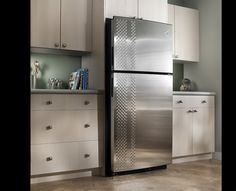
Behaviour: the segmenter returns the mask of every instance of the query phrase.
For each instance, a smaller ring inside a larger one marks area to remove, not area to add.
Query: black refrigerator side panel
[[[105,154],[104,158],[105,176],[110,176],[112,175],[111,166],[111,126],[110,128],[111,122],[111,97],[113,93],[113,79],[112,75],[113,57],[113,50],[112,29],[112,20],[110,19],[106,19],[105,26],[105,137],[104,146]]]

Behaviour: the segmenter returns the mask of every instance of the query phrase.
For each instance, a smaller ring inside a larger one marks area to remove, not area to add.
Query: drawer
[[[97,109],[97,95],[90,95],[86,94],[86,95],[71,94],[67,95],[61,94],[31,94],[31,109],[34,110],[69,110],[88,109]]]
[[[191,104],[191,96],[182,96],[174,95],[173,98],[173,107],[176,108],[182,108],[189,107],[193,106]]]
[[[35,145],[31,145],[31,175],[34,175],[48,173],[52,173],[66,171],[85,169],[90,168],[94,168],[98,167],[98,141],[88,141],[86,142],[63,143],[57,144],[49,144]]]
[[[66,142],[79,141],[98,140],[98,121],[97,110],[80,110],[76,111],[31,111],[31,144],[53,143]]]
[[[195,108],[196,107],[206,108],[209,107],[214,107],[214,96],[193,96],[193,100],[192,102]]]

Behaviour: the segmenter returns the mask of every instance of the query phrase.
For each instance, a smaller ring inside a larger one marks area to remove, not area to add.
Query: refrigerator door
[[[114,73],[114,79],[113,96],[111,102],[111,114],[112,118],[111,127],[111,149],[112,172],[118,172],[145,168],[154,167],[171,163],[172,151],[172,75],[137,74],[125,73]]]
[[[172,26],[168,24],[142,20],[133,19],[121,17],[114,17],[113,22],[113,45],[114,43],[113,52],[113,60],[114,70],[129,71],[154,72],[173,73],[172,58]]]

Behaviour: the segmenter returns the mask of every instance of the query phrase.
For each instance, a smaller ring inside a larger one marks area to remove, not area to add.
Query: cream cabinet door
[[[105,17],[109,18],[113,18],[113,16],[133,17],[137,17],[137,1],[139,0],[105,0]]]
[[[55,48],[59,48],[60,44],[60,0],[31,0],[31,47]]]
[[[87,51],[91,51],[91,46],[92,40],[91,42],[92,20],[92,0],[61,0],[61,48],[64,49],[72,50]]]
[[[190,113],[191,108],[174,108],[173,111],[173,134],[172,149],[173,147],[172,156],[174,157],[190,155],[193,153],[193,134],[192,129],[193,119],[193,115],[191,111]]]
[[[197,154],[204,153],[214,152],[214,108],[194,108],[193,111],[194,111],[193,116],[193,154]]]
[[[175,24],[174,19],[175,21],[174,10],[174,5],[168,4],[168,23],[172,25],[172,49],[173,59],[175,55]]]
[[[197,10],[179,6],[174,6],[174,12],[175,18],[174,16],[175,37],[175,58],[173,59],[187,61],[198,62],[199,60],[199,11]]]
[[[138,0],[138,17],[143,19],[148,20],[165,23],[168,23],[168,5],[167,0]]]

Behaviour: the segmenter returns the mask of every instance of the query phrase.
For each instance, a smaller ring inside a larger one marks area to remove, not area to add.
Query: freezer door
[[[112,149],[111,154],[112,168],[113,172],[117,172],[158,166],[171,163],[172,149],[172,76],[170,75],[131,74],[127,73],[114,73],[114,82],[112,102],[112,117],[111,134],[112,132],[111,141]]]
[[[113,29],[114,50],[113,57],[114,70],[129,71],[156,72],[173,73],[172,52],[172,26],[168,24],[142,20],[118,17],[113,18]]]

